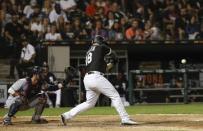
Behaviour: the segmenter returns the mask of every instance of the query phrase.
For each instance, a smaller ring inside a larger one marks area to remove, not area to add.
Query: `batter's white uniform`
[[[70,111],[63,114],[65,118],[66,119],[70,119],[77,115],[77,114],[87,110],[95,106],[100,94],[101,93],[105,95],[110,98],[113,103],[113,104],[120,116],[121,120],[129,119],[129,116],[124,108],[120,97],[118,93],[111,83],[102,75],[101,76],[100,72],[94,71],[94,73],[92,74],[86,74],[84,78],[84,83],[86,90],[86,101],[72,109]]]
[[[86,91],[86,102],[84,102],[69,111],[61,115],[67,120],[68,120],[72,118],[78,114],[87,110],[95,106],[100,94],[101,93],[105,95],[110,98],[122,121],[122,122],[129,121],[129,116],[126,111],[120,97],[118,93],[111,83],[103,76],[103,72],[105,72],[106,68],[106,64],[104,60],[104,56],[110,54],[111,50],[108,46],[104,45],[96,45],[98,44],[91,46],[91,47],[87,53],[86,58],[86,62],[88,73],[87,72],[84,78],[84,83]]]

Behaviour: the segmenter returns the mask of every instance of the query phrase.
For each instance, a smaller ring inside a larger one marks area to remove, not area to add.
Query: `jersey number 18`
[[[86,56],[86,65],[90,64],[92,60],[92,52],[89,52]]]

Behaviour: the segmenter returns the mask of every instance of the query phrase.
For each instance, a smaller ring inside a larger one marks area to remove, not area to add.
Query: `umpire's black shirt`
[[[93,44],[87,52],[86,55],[86,60],[87,72],[92,71],[98,71],[104,73],[106,72],[106,67],[107,65],[104,59],[104,58],[106,55],[110,55],[111,51],[110,47],[107,46],[103,44],[101,45],[94,44],[94,46]]]

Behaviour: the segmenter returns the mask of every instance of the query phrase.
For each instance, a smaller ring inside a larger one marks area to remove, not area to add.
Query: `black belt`
[[[91,74],[96,74],[103,75],[105,74],[100,72],[96,71],[98,72],[92,71],[91,71],[87,73],[88,75]]]

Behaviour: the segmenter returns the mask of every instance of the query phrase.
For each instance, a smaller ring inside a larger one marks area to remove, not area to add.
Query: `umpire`
[[[35,107],[35,111],[32,117],[31,123],[36,124],[48,123],[47,122],[46,120],[41,118],[41,115],[44,109],[46,102],[46,98],[44,94],[39,91],[41,91],[41,87],[39,86],[40,74],[41,72],[39,67],[34,67],[30,76],[30,77],[20,79],[15,82],[8,90],[9,96],[4,107],[9,109],[7,114],[4,117],[3,121],[3,125],[12,125],[12,123],[11,118],[20,110],[27,110],[27,109]]]

